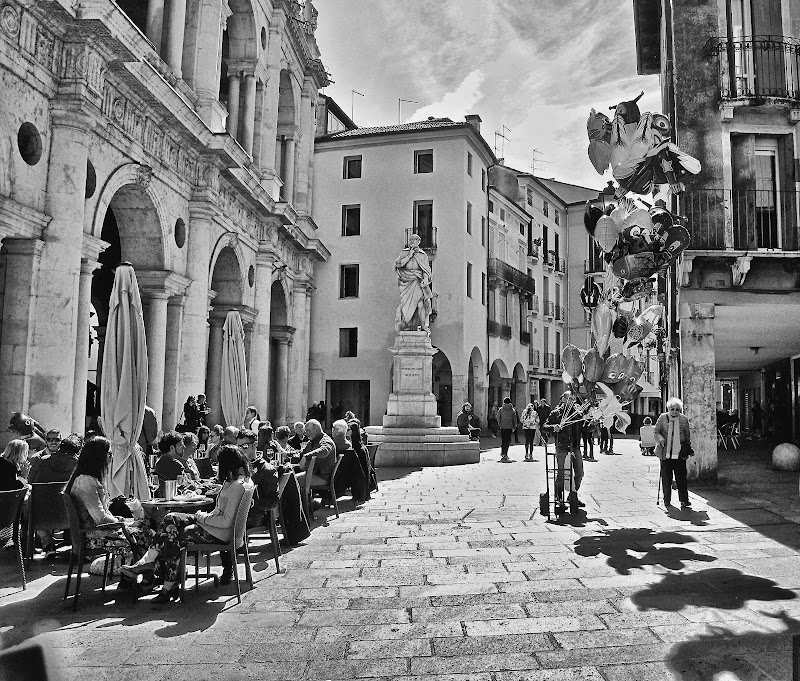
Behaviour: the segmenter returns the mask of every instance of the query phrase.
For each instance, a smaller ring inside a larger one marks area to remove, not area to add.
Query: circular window
[[[254,268],[251,264],[248,270],[248,282],[250,287],[254,287],[254,283],[255,275]]]
[[[41,136],[37,128],[32,123],[26,122],[20,126],[18,133],[18,145],[19,151],[24,161],[30,165],[36,165],[40,160],[42,153],[42,147]]]
[[[176,221],[174,229],[174,236],[176,245],[180,248],[184,246],[186,239],[186,227],[184,222],[180,217]]]
[[[87,158],[87,168],[85,190],[85,198],[88,199],[94,195],[96,188],[96,173],[93,164]]]
[[[265,28],[266,27],[262,27],[260,37],[261,35],[261,45],[263,50],[266,50],[267,46],[267,32]]]

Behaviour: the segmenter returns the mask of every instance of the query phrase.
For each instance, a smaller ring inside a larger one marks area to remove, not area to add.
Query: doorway
[[[326,384],[326,401],[327,405],[326,424],[332,424],[334,420],[342,419],[346,411],[352,411],[363,425],[368,425],[370,421],[369,407],[370,403],[370,380],[328,380]]]

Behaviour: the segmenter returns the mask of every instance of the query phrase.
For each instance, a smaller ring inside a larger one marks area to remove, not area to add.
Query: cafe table
[[[200,511],[212,510],[215,505],[215,500],[207,496],[193,500],[187,500],[179,496],[178,499],[168,500],[161,498],[155,498],[149,501],[143,501],[142,505],[145,515],[159,526],[167,514],[172,512],[187,513],[191,514]]]

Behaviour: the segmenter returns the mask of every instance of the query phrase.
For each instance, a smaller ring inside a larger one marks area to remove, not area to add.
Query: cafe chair
[[[305,482],[306,492],[305,496],[306,502],[306,511],[311,520],[314,520],[313,508],[311,503],[314,492],[324,493],[327,492],[331,497],[335,512],[336,518],[339,518],[339,513],[337,497],[334,483],[335,477],[342,459],[337,452],[337,458],[329,479],[321,483],[316,483],[312,480],[313,474],[313,469],[310,464],[307,471]],[[316,462],[316,457],[312,457],[312,461]]]
[[[293,476],[289,473],[284,473],[279,480],[278,489],[278,500],[274,505],[265,511],[266,524],[248,528],[246,528],[247,540],[248,547],[251,536],[256,535],[270,534],[276,568],[276,572],[280,574],[279,558],[281,554],[280,543],[278,539],[277,524],[280,524],[283,529],[284,525],[281,504],[282,495],[287,485]]]
[[[68,519],[72,543],[70,553],[70,559],[63,601],[68,598],[73,569],[77,570],[73,606],[73,611],[77,610],[77,605],[80,592],[81,579],[85,558],[105,555],[102,591],[106,589],[110,565],[113,573],[113,566],[116,555],[114,551],[110,550],[99,549],[87,552],[85,544],[88,530],[81,527],[78,513],[73,500],[69,494],[62,491],[61,495]],[[122,528],[124,524],[119,522],[96,525],[90,530],[113,530]]]
[[[377,444],[368,444],[366,446],[368,453],[370,465],[370,473],[374,476],[375,486],[375,492],[379,491],[378,487],[377,474],[375,470],[375,461],[377,452],[379,445]],[[368,481],[368,485],[371,483]]]
[[[30,560],[34,556],[35,531],[57,531],[66,529],[69,525],[69,520],[65,506],[60,496],[66,482],[57,482],[29,483],[31,488],[31,495],[28,516],[26,550],[26,558]]]
[[[238,603],[241,603],[241,590],[238,570],[237,551],[244,548],[243,552],[245,563],[246,577],[251,590],[253,586],[252,572],[247,545],[246,522],[255,491],[255,486],[245,490],[239,505],[235,518],[233,531],[230,541],[226,543],[189,543],[182,549],[180,570],[181,576],[180,596],[183,603],[185,595],[185,583],[187,577],[195,577],[195,591],[199,589],[199,578],[213,579],[215,587],[219,584],[219,577],[210,571],[209,560],[206,561],[206,573],[199,573],[199,557],[202,552],[208,556],[212,553],[226,551],[230,553],[233,566],[233,575],[236,585]],[[192,575],[187,572],[187,555],[194,555],[195,561],[195,571]]]
[[[26,580],[21,539],[21,518],[24,501],[28,490],[26,486],[20,489],[0,492],[0,536],[6,538],[10,537],[15,545],[17,551],[19,568],[22,578],[23,590],[26,590]]]

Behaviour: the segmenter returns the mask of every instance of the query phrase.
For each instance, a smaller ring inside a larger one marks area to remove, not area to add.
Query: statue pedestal
[[[480,462],[480,447],[478,441],[471,441],[468,436],[459,434],[456,427],[441,427],[441,419],[437,414],[437,406],[435,398],[431,391],[432,379],[432,357],[438,350],[431,345],[429,334],[424,331],[400,331],[396,337],[395,344],[391,349],[393,356],[393,391],[389,397],[386,414],[383,418],[383,426],[371,426],[366,428],[370,444],[379,444],[375,464],[382,467],[435,466]]]

